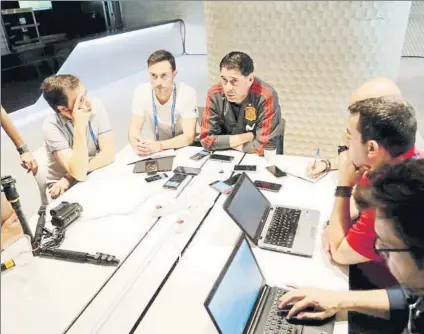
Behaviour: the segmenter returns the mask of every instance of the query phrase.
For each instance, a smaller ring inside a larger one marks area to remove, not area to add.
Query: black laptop
[[[204,304],[219,333],[224,334],[319,334],[331,334],[334,330],[334,319],[323,321],[319,323],[305,325],[291,321],[290,324],[285,318],[287,312],[283,312],[278,308],[280,297],[288,290],[268,286],[254,255],[246,239],[241,235],[237,242],[235,247],[208,296]]]

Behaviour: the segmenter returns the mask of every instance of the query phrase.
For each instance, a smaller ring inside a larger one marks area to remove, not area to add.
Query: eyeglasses
[[[374,243],[374,252],[379,255],[381,256],[385,253],[396,252],[408,252],[412,249],[410,248],[377,248],[377,244],[378,238],[375,238]]]

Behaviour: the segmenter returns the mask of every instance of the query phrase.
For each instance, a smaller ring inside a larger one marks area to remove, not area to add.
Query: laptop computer
[[[251,240],[256,245],[261,248],[279,252],[293,254],[308,257],[312,257],[314,250],[320,215],[319,211],[300,208],[272,205],[244,172],[237,182],[232,192],[223,205],[225,211]]]
[[[246,239],[241,235],[233,251],[212,288],[205,301],[204,305],[215,326],[220,334],[266,334],[331,334],[334,330],[334,318],[319,322],[304,324],[295,320],[288,322],[284,317],[288,314],[279,309],[279,299],[287,290],[267,285],[264,276]]]

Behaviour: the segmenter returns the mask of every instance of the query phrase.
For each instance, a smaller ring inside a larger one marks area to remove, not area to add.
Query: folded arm
[[[69,148],[58,150],[53,153],[55,157],[67,172],[71,176],[78,181],[85,181],[87,177],[88,167],[89,162],[88,157],[88,149],[86,135],[86,128],[82,126],[75,125],[74,129],[73,138],[73,144],[72,149],[68,147]]]
[[[214,150],[220,150],[232,148],[235,148],[248,142],[252,141],[254,137],[251,132],[241,134],[233,135],[222,134],[221,125],[220,126],[222,116],[217,113],[216,106],[211,96],[207,97],[206,107],[203,116],[201,127],[201,131],[200,138],[202,146],[206,149],[211,151]]]
[[[270,138],[282,134],[277,133],[281,120],[281,112],[277,94],[273,93],[265,99],[259,106],[257,111],[258,119],[256,123],[256,135],[254,140],[244,143],[243,147],[243,151],[247,153],[255,153],[259,155],[263,155],[265,145],[269,142]]]
[[[182,119],[182,127],[183,133],[173,138],[167,140],[161,141],[162,149],[168,149],[179,148],[187,146],[192,144],[194,140],[196,131],[196,124],[197,118],[189,118],[187,119]]]
[[[95,155],[88,163],[88,172],[90,172],[110,164],[114,161],[115,153],[115,149],[114,140],[113,136],[112,131],[108,131],[108,132],[100,134],[98,137],[100,152]]]

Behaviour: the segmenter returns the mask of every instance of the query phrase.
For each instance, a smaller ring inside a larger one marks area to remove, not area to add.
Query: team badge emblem
[[[245,119],[248,121],[256,121],[256,109],[250,105],[249,106],[245,108]]]

